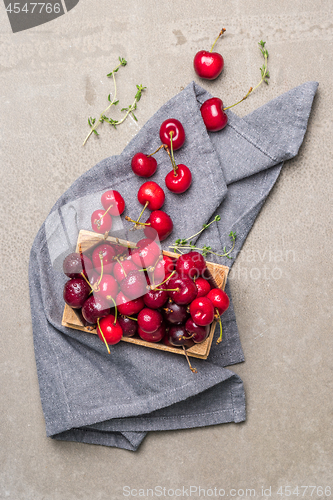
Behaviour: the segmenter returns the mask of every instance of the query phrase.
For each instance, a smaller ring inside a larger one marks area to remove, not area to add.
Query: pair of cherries
[[[109,190],[102,194],[101,199],[101,203],[105,210],[99,209],[94,211],[91,216],[91,221],[92,229],[96,232],[102,234],[109,232],[112,228],[113,223],[112,216],[119,216],[124,212],[125,208],[125,202],[123,198],[119,192],[114,190]]]
[[[173,152],[181,148],[185,141],[185,133],[183,125],[179,120],[172,118],[164,121],[161,126],[159,133],[162,144],[154,153],[147,155],[141,152],[135,154],[131,162],[131,166],[134,173],[141,177],[150,177],[157,171],[157,162],[153,155],[163,148],[168,152],[173,168],[165,177],[165,183],[168,189],[172,192],[178,194],[184,193],[190,187],[192,180],[192,175],[190,170],[185,164],[176,164],[174,157]]]

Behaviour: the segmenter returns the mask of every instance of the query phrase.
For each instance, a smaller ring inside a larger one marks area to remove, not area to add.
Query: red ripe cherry
[[[100,297],[93,295],[91,295],[85,302],[82,308],[82,314],[84,318],[87,322],[91,324],[95,324],[98,318],[106,317],[110,312],[110,305],[106,303],[106,301]]]
[[[176,172],[173,170],[167,174],[165,178],[165,182],[167,187],[170,191],[178,194],[183,193],[190,187],[192,181],[192,177],[191,173],[189,169],[186,165],[178,164]]]
[[[86,277],[91,273],[92,267],[92,263],[90,259],[86,256],[77,252],[75,252],[70,254],[64,259],[63,264],[63,270],[66,275],[70,278],[77,278],[82,277],[81,275],[82,271]]]
[[[167,293],[164,289],[165,288],[165,284],[163,284],[158,287],[159,289],[150,290],[150,291],[146,293],[143,297],[144,302],[147,307],[153,309],[157,309],[163,306],[166,302],[168,298],[168,294]]]
[[[215,97],[209,99],[203,103],[200,109],[203,120],[208,131],[215,132],[222,130],[226,126],[228,122],[228,118],[227,114],[223,111],[223,104],[222,99]]]
[[[201,297],[195,299],[190,305],[189,311],[193,320],[196,324],[200,326],[204,326],[208,325],[213,322],[214,316],[214,307],[211,301],[206,297]]]
[[[197,294],[197,289],[193,281],[189,278],[185,276],[176,276],[170,278],[167,283],[168,293],[172,300],[178,304],[185,305],[190,303],[196,298]]]
[[[201,277],[199,277],[195,280],[195,284],[198,290],[198,293],[197,298],[201,297],[206,296],[211,289],[211,286],[209,282],[205,279]]]
[[[192,339],[188,337],[188,334],[186,330],[184,325],[174,325],[169,329],[168,336],[168,340],[172,346],[181,346],[190,347],[194,345],[194,343]]]
[[[168,302],[163,310],[163,314],[165,319],[170,323],[175,324],[180,324],[185,322],[188,317],[187,306],[185,305],[181,305],[177,304],[170,299],[169,298],[169,302]]]
[[[173,229],[173,223],[169,215],[164,212],[165,211],[159,210],[154,210],[150,215],[146,222],[151,225],[145,227],[144,233],[148,238],[155,239],[157,233],[160,241],[165,240],[171,233]]]
[[[221,54],[214,52],[210,52],[205,50],[201,50],[195,55],[193,65],[194,63],[194,69],[198,76],[204,79],[211,80],[215,79],[219,76],[222,71],[224,64],[224,60]]]
[[[106,274],[103,274],[103,276],[101,280],[97,286],[96,284],[96,289],[94,286],[94,294],[99,296],[103,298],[108,302],[113,302],[116,298],[118,291],[118,284],[114,277],[110,275]]]
[[[132,159],[131,164],[132,169],[135,174],[141,177],[149,177],[153,175],[156,171],[157,167],[157,163],[156,159],[152,156],[148,156],[140,152],[136,153]]]
[[[118,318],[118,321],[123,331],[123,336],[126,337],[131,337],[135,335],[137,331],[138,328],[137,321],[128,317],[120,315]]]
[[[192,251],[182,255],[178,259],[176,265],[176,272],[183,276],[187,276],[193,279],[203,274],[206,268],[206,263],[204,258],[198,251]]]
[[[220,315],[222,314],[228,309],[230,302],[228,295],[222,290],[218,288],[215,288],[210,291],[207,296],[211,301],[213,305],[217,310]]]
[[[101,273],[102,267],[102,261],[103,263],[103,273],[111,274],[114,266],[114,261],[115,251],[113,247],[106,243],[97,246],[94,250],[92,256],[92,260],[94,267],[98,273]]]
[[[130,299],[134,299],[143,296],[146,292],[147,282],[143,272],[138,271],[140,270],[136,270],[134,271],[130,271],[125,278],[121,281],[120,286],[121,290],[125,296]]]
[[[127,259],[129,260],[124,260],[120,262],[116,262],[113,269],[113,274],[115,278],[118,282],[119,283],[123,280],[130,271],[138,270],[138,268],[131,259]]]
[[[161,253],[160,247],[153,241],[148,238],[144,238],[136,243],[137,249],[133,249],[131,256],[132,261],[140,268],[146,268],[155,264],[158,258]]]
[[[85,280],[81,277],[82,278],[74,278],[66,282],[64,287],[63,294],[64,301],[71,307],[75,309],[82,307],[87,299],[90,293],[91,289]]]
[[[165,333],[165,325],[162,323],[160,327],[155,331],[151,333],[146,332],[143,330],[138,326],[138,333],[142,340],[144,340],[150,342],[159,342],[164,337]]]
[[[153,333],[161,326],[163,319],[162,315],[158,310],[147,308],[143,308],[139,313],[137,318],[138,322],[138,326],[147,333]]]
[[[158,262],[154,270],[154,275],[155,283],[159,283],[169,278],[169,277],[172,273],[174,269],[174,262],[172,258],[168,256],[164,255],[163,255],[162,259]]]
[[[148,210],[156,210],[160,209],[163,205],[165,200],[165,195],[163,190],[156,182],[152,181],[147,181],[139,188],[138,195],[138,201],[143,205],[147,205]]]
[[[192,340],[196,343],[200,343],[204,341],[209,335],[210,329],[209,325],[204,326],[200,326],[195,323],[192,318],[190,318],[186,321],[185,326],[185,328],[187,332],[191,335]]]
[[[101,202],[105,210],[108,210],[108,214],[115,216],[119,216],[120,215],[124,212],[125,206],[125,202],[123,198],[119,192],[114,190],[110,190],[106,192],[101,196]]]
[[[142,297],[138,297],[138,298],[132,300],[127,297],[121,292],[119,292],[116,298],[116,302],[119,313],[123,315],[130,316],[134,315],[140,312],[145,306],[145,305],[144,301]]]
[[[98,337],[103,341],[110,345],[115,345],[121,340],[123,333],[121,326],[117,320],[115,323],[115,315],[110,314],[105,317],[99,320],[99,322],[96,332],[97,330]]]
[[[91,221],[92,229],[96,232],[102,234],[103,234],[110,231],[112,227],[112,220],[111,216],[107,213],[106,214],[105,210],[100,209],[95,211],[94,211],[91,217]]]
[[[171,135],[172,137],[172,147],[174,151],[182,147],[185,141],[185,134],[184,129],[180,121],[176,119],[172,118],[173,119],[168,119],[163,122],[160,128],[160,138],[163,144],[166,144],[170,149],[171,145]]]

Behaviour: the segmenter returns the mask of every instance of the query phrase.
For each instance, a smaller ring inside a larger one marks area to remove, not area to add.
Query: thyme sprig
[[[114,128],[124,122],[128,115],[131,113],[131,114],[135,121],[138,121],[136,116],[135,116],[134,112],[137,108],[137,103],[141,98],[143,90],[147,88],[140,85],[136,85],[137,89],[137,94],[136,92],[135,98],[132,104],[131,104],[126,108],[122,108],[121,111],[126,111],[126,113],[124,117],[120,120],[114,120],[104,115],[101,117],[100,121],[105,121],[114,127]]]

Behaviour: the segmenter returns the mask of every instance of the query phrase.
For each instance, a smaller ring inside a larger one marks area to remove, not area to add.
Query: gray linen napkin
[[[144,180],[134,175],[130,167],[132,155],[140,151],[147,154],[155,150],[160,143],[158,133],[160,124],[167,118],[177,118],[184,124],[186,139],[184,146],[175,153],[177,163],[186,163],[194,173],[192,187],[181,196],[169,193],[163,208],[174,220],[174,231],[162,245],[165,250],[177,238],[193,235],[217,213],[222,219],[199,238],[198,244],[209,244],[218,251],[228,244],[230,230],[238,233],[234,255],[239,252],[253,223],[278,176],[284,161],[296,155],[304,137],[312,103],[318,83],[308,82],[284,94],[242,119],[228,110],[229,123],[225,129],[217,133],[207,133],[200,112],[200,104],[211,96],[194,82],[169,101],[148,121],[120,155],[103,160],[79,178],[56,203],[37,235],[31,251],[29,268],[31,307],[36,363],[47,435],[56,439],[104,445],[136,450],[148,431],[197,427],[229,422],[240,422],[246,419],[244,390],[242,380],[226,367],[244,360],[232,303],[223,317],[223,343],[217,346],[214,341],[208,359],[192,361],[199,373],[190,372],[184,357],[121,342],[108,354],[104,345],[96,336],[63,327],[61,323],[64,304],[61,291],[66,280],[61,268],[64,256],[74,250],[79,229],[90,229],[90,215],[100,204],[100,194],[110,188],[120,191],[126,202],[125,214],[138,214],[141,209],[135,194]],[[156,156],[159,166],[152,179],[163,186],[166,173],[170,168],[168,156],[161,150]],[[123,216],[116,222],[115,229],[122,229]],[[230,266],[233,262],[227,259],[214,260]]]

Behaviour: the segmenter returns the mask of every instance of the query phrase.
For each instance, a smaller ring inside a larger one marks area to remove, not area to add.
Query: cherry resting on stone
[[[224,64],[224,60],[221,54],[213,51],[215,44],[219,38],[226,30],[223,28],[219,34],[212,47],[210,51],[202,50],[197,53],[194,58],[194,63],[193,61],[195,71],[199,77],[209,80],[214,80],[219,76],[222,71]]]
[[[215,132],[222,130],[226,126],[228,122],[228,118],[227,114],[223,111],[223,103],[221,99],[216,97],[214,97],[205,101],[202,105],[200,109],[203,120],[208,131]]]
[[[152,156],[148,156],[140,152],[134,155],[131,162],[131,167],[134,173],[139,176],[144,177],[149,177],[153,175],[156,171],[157,167],[157,163],[156,159]]]
[[[179,120],[172,118],[173,119],[168,119],[163,122],[160,128],[160,138],[163,144],[166,144],[170,148],[175,151],[182,147],[185,141],[185,132],[183,126]]]

